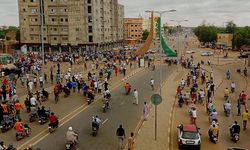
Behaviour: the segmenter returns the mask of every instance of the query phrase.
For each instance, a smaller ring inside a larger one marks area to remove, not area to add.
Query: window
[[[133,25],[130,26],[133,27]]]
[[[51,2],[55,2],[55,0],[51,0]]]
[[[88,31],[89,33],[93,33],[93,31],[92,26],[88,26]]]
[[[133,37],[134,37],[134,35],[130,35]]]
[[[37,22],[37,18],[31,18],[31,22]]]
[[[57,31],[57,28],[54,28],[54,31]]]
[[[93,42],[93,36],[89,36],[89,42]]]
[[[92,16],[88,16],[88,23],[92,23]]]
[[[52,18],[51,21],[54,22],[55,20],[55,18]]]
[[[23,9],[23,12],[26,12],[26,9]]]
[[[30,2],[36,2],[38,0],[30,0]]]
[[[31,31],[34,31],[34,28],[30,28]]]
[[[37,12],[37,9],[36,8],[32,8],[31,11],[32,15],[33,14]]]
[[[50,9],[51,14],[52,13],[55,13],[56,11],[56,9]]]
[[[88,0],[88,4],[91,4],[91,0]]]
[[[55,42],[57,39],[57,37],[54,37]]]
[[[137,27],[137,25],[134,26]]]
[[[137,30],[134,31],[137,32]]]
[[[134,30],[131,30],[131,32],[134,32]]]
[[[43,37],[43,40],[46,41],[46,37]]]
[[[88,6],[88,13],[92,13],[92,10],[91,6]]]
[[[79,31],[79,28],[76,28],[76,31]]]
[[[65,21],[68,22],[68,19],[66,17]]]
[[[61,18],[60,21],[63,22],[63,18]]]

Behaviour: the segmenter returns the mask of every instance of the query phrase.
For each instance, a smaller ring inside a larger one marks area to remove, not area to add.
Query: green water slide
[[[177,53],[171,49],[169,47],[163,37],[161,33],[161,19],[159,16],[158,21],[158,34],[161,41],[161,45],[164,53],[169,57],[177,57]]]

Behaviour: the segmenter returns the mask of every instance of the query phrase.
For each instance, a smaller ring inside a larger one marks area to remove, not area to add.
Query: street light
[[[42,0],[40,0],[40,8],[41,22],[41,44],[42,58],[42,76],[44,76],[44,67],[45,69],[44,60],[44,31],[43,33],[44,29],[44,6],[43,8],[44,4],[44,1]]]
[[[178,38],[178,51],[180,51],[180,34],[179,30],[180,32],[179,28],[182,22],[187,22],[190,20],[185,19],[183,20],[171,20],[169,21],[177,22],[178,26],[177,28]]]
[[[160,68],[161,66],[160,73],[160,95],[162,98],[162,55],[163,51],[162,46],[162,39],[160,36]],[[154,12],[160,15],[160,19],[161,19],[163,14],[165,13],[176,12],[176,10],[174,9],[170,9],[172,10],[158,11],[152,11],[154,10],[150,11],[148,10],[144,12],[150,13],[154,13]],[[155,105],[155,141],[157,138],[157,105]],[[159,33],[160,31],[159,35],[162,36],[161,33],[161,20],[160,22],[160,28]],[[152,17],[151,19],[153,19]]]

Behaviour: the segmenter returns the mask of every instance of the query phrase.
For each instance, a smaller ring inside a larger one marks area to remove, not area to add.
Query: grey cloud
[[[190,26],[196,26],[200,24],[204,19],[209,23],[221,26],[224,22],[230,20],[234,20],[239,26],[250,25],[250,0],[117,0],[125,6],[125,17],[136,17],[140,14],[144,16],[149,16],[145,12],[145,10],[161,10],[176,9],[178,12],[165,14],[163,18],[163,22],[169,22],[170,19],[186,19],[191,20],[183,25]],[[17,0],[1,0],[0,7],[0,25],[18,25],[18,11]]]

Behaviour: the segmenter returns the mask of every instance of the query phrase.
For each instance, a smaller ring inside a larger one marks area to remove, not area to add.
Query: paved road
[[[64,149],[65,138],[65,134],[69,126],[73,126],[73,127],[79,134],[80,149],[105,149],[103,150],[115,149],[117,141],[115,136],[115,132],[119,124],[123,124],[127,132],[127,134],[135,129],[142,115],[143,101],[149,101],[150,97],[153,93],[150,88],[149,84],[150,78],[155,78],[157,87],[159,87],[159,77],[160,69],[158,66],[155,71],[150,71],[146,69],[143,71],[137,74],[129,80],[133,88],[137,88],[139,92],[139,105],[137,106],[133,105],[132,102],[133,98],[132,94],[128,96],[125,95],[122,85],[118,85],[113,89],[111,90],[112,94],[111,109],[106,114],[102,113],[101,108],[102,102],[98,101],[93,104],[89,106],[82,106],[80,110],[76,110],[73,116],[69,116],[65,122],[56,132],[50,135],[45,131],[41,134],[31,140],[32,143],[37,147],[47,150],[51,149],[52,146],[54,150]],[[101,127],[97,137],[91,137],[91,117],[97,113],[102,119],[106,121]],[[163,73],[164,80],[174,69],[174,67],[168,67],[164,66]]]
[[[217,90],[213,99],[216,109],[218,112],[218,116],[220,127],[220,131],[219,140],[217,144],[211,143],[208,138],[207,132],[208,126],[209,128],[208,117],[204,107],[200,105],[197,105],[198,111],[198,116],[197,121],[198,125],[201,129],[202,137],[202,149],[206,150],[211,149],[225,149],[229,147],[240,147],[249,148],[250,146],[247,138],[250,134],[250,130],[242,131],[240,135],[240,140],[237,144],[233,143],[230,139],[229,132],[229,126],[234,122],[232,121],[237,120],[242,127],[242,121],[241,117],[237,115],[236,103],[237,97],[242,90],[246,90],[248,82],[243,76],[235,72],[236,68],[239,66],[243,67],[245,65],[241,63],[233,63],[235,64],[230,64],[222,66],[215,65],[211,67],[204,67],[211,71],[213,67],[215,82],[216,85],[221,84]],[[187,107],[185,106],[181,109],[175,106],[175,113],[173,130],[173,134],[172,138],[173,142],[173,148],[177,150],[177,141],[175,137],[177,136],[177,132],[176,126],[181,123],[189,123],[189,117],[187,111]],[[232,113],[230,117],[225,117],[223,110],[223,106],[224,100],[223,95],[225,87],[229,87],[233,80],[236,84],[236,92],[230,95],[230,99],[232,106]],[[228,69],[232,71],[232,75],[230,80],[225,80],[225,73]],[[244,110],[242,106],[242,111]],[[247,103],[249,104],[249,100]],[[249,91],[248,94],[249,96]]]

